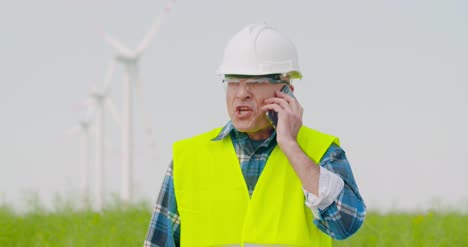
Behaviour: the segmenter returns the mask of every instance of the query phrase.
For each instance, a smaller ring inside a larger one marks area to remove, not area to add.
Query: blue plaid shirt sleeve
[[[337,145],[332,144],[323,157],[319,165],[336,174],[342,178],[344,182],[344,186],[337,198],[330,206],[322,210],[318,210],[319,214],[319,218],[314,220],[314,222],[320,230],[326,233],[335,239],[344,239],[352,235],[360,228],[364,221],[366,212],[366,207],[360,194],[349,163],[346,157],[344,150]]]
[[[169,247],[180,246],[180,218],[178,213],[174,189],[174,186],[172,173],[173,163],[171,162],[168,169],[163,183],[160,192],[159,196],[155,205],[153,211],[147,235],[146,239],[144,243],[144,247]]]

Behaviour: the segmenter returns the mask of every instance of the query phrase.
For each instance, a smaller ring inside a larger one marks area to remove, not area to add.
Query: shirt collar
[[[235,129],[231,121],[229,121],[221,130],[216,137],[215,137],[210,140],[214,141],[218,141],[223,139],[228,135],[232,132],[231,131],[235,130]]]
[[[232,132],[236,137],[245,136],[243,135],[248,136],[244,133],[240,132],[236,129],[234,127],[231,121],[228,121],[228,122],[221,130],[216,137],[215,137],[210,140],[215,141],[219,141],[223,139],[227,136]],[[274,129],[273,132],[271,136],[265,140],[265,142],[260,146],[265,146],[269,144],[272,139],[275,139],[276,133],[276,132]]]

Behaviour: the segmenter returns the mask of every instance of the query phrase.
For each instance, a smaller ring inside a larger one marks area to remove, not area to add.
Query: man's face
[[[256,78],[254,80],[247,78],[243,78],[234,83],[228,82],[226,86],[226,100],[228,113],[233,124],[236,129],[241,132],[246,132],[253,140],[257,136],[262,139],[271,133],[272,127],[265,115],[265,111],[260,110],[262,106],[265,105],[264,100],[275,96],[275,91],[280,89],[285,83],[273,84],[266,81],[262,82]]]

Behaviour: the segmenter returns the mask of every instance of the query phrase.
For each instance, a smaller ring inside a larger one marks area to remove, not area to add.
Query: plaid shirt
[[[351,235],[358,230],[364,221],[366,209],[364,202],[360,195],[349,164],[347,160],[344,152],[339,146],[332,144],[322,158],[319,165],[324,168],[336,174],[342,178],[344,182],[344,186],[337,198],[331,205],[323,209],[316,209],[314,223],[321,230],[333,238],[338,239],[343,239]],[[180,219],[178,214],[173,182],[172,169],[172,161],[166,174],[158,199],[154,208],[146,239],[144,243],[144,247],[167,247],[180,246]],[[241,169],[248,187],[249,194],[251,195],[260,176],[264,168],[269,155],[276,145],[276,134],[275,132],[267,139],[263,141],[251,141],[246,134],[237,131],[230,121],[212,141],[222,140],[229,134],[231,136],[236,153],[240,163]]]

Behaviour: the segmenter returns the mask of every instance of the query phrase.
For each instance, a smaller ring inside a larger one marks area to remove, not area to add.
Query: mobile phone
[[[275,129],[276,129],[278,120],[278,114],[277,112],[272,110],[268,110],[266,113],[266,116],[268,120]],[[284,85],[281,90],[281,92],[282,92],[296,99],[296,98],[293,94],[289,86],[288,85]]]

